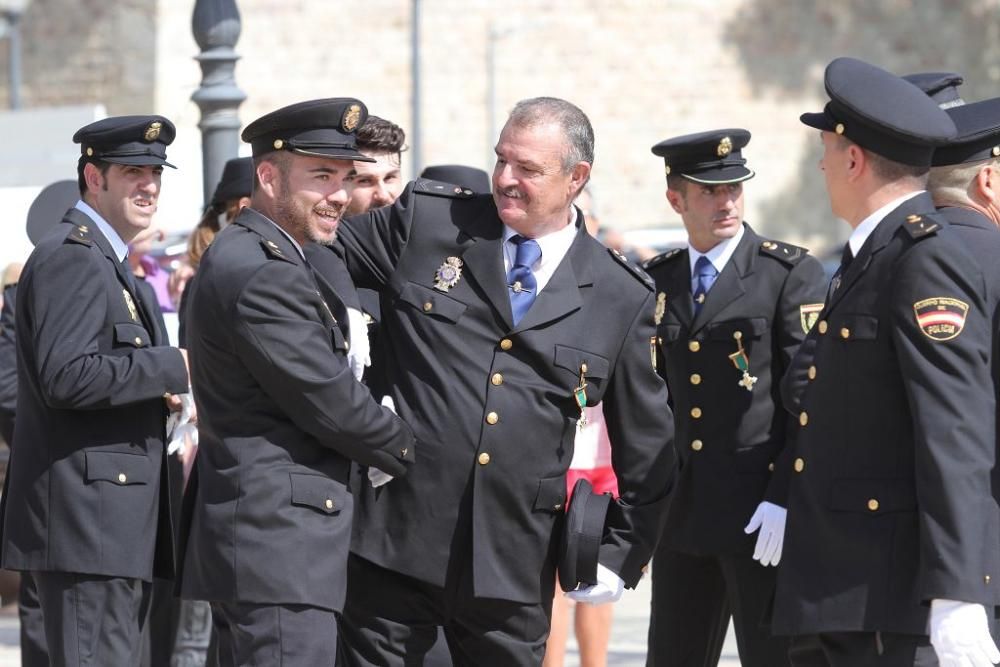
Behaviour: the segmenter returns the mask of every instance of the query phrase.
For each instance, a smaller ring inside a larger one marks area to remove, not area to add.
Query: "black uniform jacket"
[[[200,433],[195,486],[188,484],[183,530],[186,540],[181,592],[189,598],[265,604],[303,604],[337,610],[342,608],[353,505],[348,483],[351,458],[401,476],[416,456],[412,433],[401,420],[376,404],[365,387],[356,382],[346,362],[346,316],[338,296],[312,272],[290,240],[266,216],[245,207],[235,221],[219,234],[208,249],[186,296],[187,335]]]
[[[669,548],[700,555],[716,555],[750,549],[756,536],[747,536],[742,530],[760,502],[766,499],[783,506],[787,503],[782,489],[770,486],[775,462],[785,445],[790,416],[780,407],[779,382],[822,304],[826,289],[821,264],[801,248],[761,238],[746,224],[744,235],[710,291],[698,316],[694,316],[688,250],[672,250],[648,261],[645,267],[656,282],[659,318],[658,333],[662,351],[657,364],[667,383],[676,420],[676,447],[681,470],[661,539]],[[757,379],[748,390],[732,357],[742,344],[751,375]]]
[[[651,283],[642,271],[626,265],[580,228],[569,251],[520,323],[513,326],[502,249],[503,227],[491,197],[465,195],[421,179],[409,185],[395,205],[344,221],[339,234],[350,270],[358,285],[380,290],[387,375],[396,407],[415,431],[420,449],[419,461],[408,477],[362,495],[352,550],[382,566],[442,587],[451,558],[471,568],[476,595],[538,604],[552,595],[557,538],[563,522],[568,470],[580,411],[572,395],[585,376],[587,404],[603,401],[621,497],[610,509],[599,560],[634,587],[651,552],[674,473],[673,426],[664,384],[651,365],[654,304]],[[436,280],[436,274],[450,263],[462,269],[456,281]]]
[[[990,370],[992,328],[988,286],[978,266],[934,211],[929,194],[923,193],[902,203],[881,221],[853,260],[809,335],[812,356],[798,355],[792,365],[806,364],[807,383],[801,395],[782,562],[779,570],[772,630],[779,634],[857,631],[888,631],[918,635],[927,633],[928,601],[939,597],[995,605],[998,595],[998,513],[989,482],[995,461],[995,403]]]
[[[173,558],[164,451],[165,407],[162,395],[187,391],[187,377],[180,351],[167,347],[155,319],[154,304],[148,304],[133,290],[129,277],[94,222],[82,211],[70,209],[59,226],[33,250],[18,284],[16,319],[19,381],[15,438],[4,497],[3,530],[3,566],[10,569],[70,572],[148,579],[154,574],[154,550],[157,576],[173,576]]]

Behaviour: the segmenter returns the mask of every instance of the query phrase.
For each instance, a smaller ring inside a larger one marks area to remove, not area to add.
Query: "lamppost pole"
[[[226,161],[238,155],[240,122],[237,111],[246,96],[236,84],[234,73],[236,61],[240,58],[233,49],[241,32],[240,16],[235,0],[196,0],[192,20],[192,28],[195,39],[201,51],[197,58],[202,70],[202,83],[191,97],[201,111],[199,126],[202,134],[203,186],[203,201],[208,202],[221,175]]]
[[[410,146],[413,174],[414,179],[418,176],[423,166],[422,149],[421,110],[421,85],[422,87],[420,60],[420,32],[421,0],[412,0],[411,25],[411,84],[412,88],[411,107],[412,126],[410,136],[411,140]]]

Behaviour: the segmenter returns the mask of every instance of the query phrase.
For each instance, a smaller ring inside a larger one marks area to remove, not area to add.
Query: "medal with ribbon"
[[[583,363],[580,367],[580,385],[574,389],[573,396],[580,410],[580,417],[578,421],[578,428],[582,429],[587,426],[588,422],[585,416],[585,410],[588,400],[586,392],[587,384],[585,377],[587,369],[587,364]]]
[[[748,391],[752,391],[754,385],[758,378],[749,374],[749,359],[742,343],[742,332],[736,331],[733,336],[737,343],[738,348],[735,353],[728,355],[733,364],[738,370],[742,372],[742,376],[738,384]]]

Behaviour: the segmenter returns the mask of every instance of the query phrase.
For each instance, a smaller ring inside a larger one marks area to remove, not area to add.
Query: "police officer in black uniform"
[[[150,224],[160,192],[160,177],[175,130],[168,119],[155,115],[106,118],[81,128],[74,136],[82,151],[78,166],[81,199],[34,249],[18,285],[16,327],[19,373],[17,420],[3,513],[3,567],[31,572],[38,591],[50,659],[57,665],[137,665],[139,640],[153,576],[170,577],[173,573],[172,537],[164,457],[165,395],[188,391],[185,355],[166,345],[150,304],[140,295],[126,261],[127,242]]]
[[[184,556],[181,591],[185,598],[209,600],[218,637],[220,665],[278,665],[312,667],[334,664],[337,648],[337,614],[343,603],[353,504],[348,484],[352,459],[401,476],[414,460],[416,448],[411,430],[395,415],[377,405],[346,364],[347,320],[339,296],[309,267],[300,250],[305,242],[331,243],[348,197],[344,179],[353,171],[353,161],[367,159],[355,149],[354,131],[366,117],[365,105],[352,98],[333,98],[296,103],[261,117],[245,128],[242,138],[253,146],[256,180],[251,202],[211,243],[187,291],[188,338],[199,423],[199,451],[185,497]]]
[[[824,308],[806,341],[814,342],[810,354],[796,356],[791,380],[805,379],[799,402],[783,560],[779,570],[772,625],[775,633],[792,636],[793,665],[987,665],[1000,661],[1000,654],[990,638],[987,621],[1000,597],[997,589],[1000,519],[990,485],[996,456],[995,405],[989,366],[993,330],[986,277],[935,209],[925,187],[933,149],[956,137],[955,123],[918,88],[868,63],[841,57],[826,67],[825,84],[830,100],[823,112],[802,115],[802,122],[820,130],[825,150],[821,163],[833,211],[854,228]]]
[[[383,308],[391,396],[420,441],[420,461],[408,476],[362,492],[351,548],[350,581],[343,634],[350,665],[419,665],[442,625],[456,665],[507,666],[540,665],[547,635],[560,533],[564,522],[567,471],[582,407],[603,401],[621,497],[609,507],[595,582],[573,593],[581,600],[598,603],[617,599],[624,585],[635,586],[651,553],[673,475],[672,422],[663,381],[655,374],[650,357],[655,302],[651,281],[588,235],[572,201],[588,180],[593,159],[593,133],[588,119],[577,107],[560,99],[539,98],[518,103],[499,137],[492,195],[476,195],[468,188],[419,179],[409,185],[395,204],[346,221],[340,231],[348,266],[359,286],[379,289]]]
[[[654,557],[652,606],[647,663],[650,667],[717,665],[731,615],[734,619],[741,661],[746,667],[787,665],[787,639],[773,639],[761,624],[774,589],[774,568],[780,561],[787,491],[771,474],[785,446],[790,418],[780,405],[779,381],[822,306],[826,288],[821,264],[803,248],[759,237],[743,219],[743,183],[754,176],[742,154],[751,134],[741,129],[725,129],[676,137],[659,143],[651,150],[666,161],[668,202],[681,216],[689,235],[688,248],[670,250],[643,265],[657,284],[658,369],[667,383],[677,428],[676,444],[681,471]]]

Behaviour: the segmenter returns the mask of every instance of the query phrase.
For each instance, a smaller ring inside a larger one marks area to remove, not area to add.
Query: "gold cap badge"
[[[280,139],[276,139],[275,141],[274,139],[273,145],[274,149],[279,150],[284,146],[284,142]]]
[[[361,107],[356,104],[352,104],[343,115],[342,126],[344,130],[350,132],[356,129],[360,120],[361,112]]]
[[[150,142],[155,141],[159,137],[161,130],[163,124],[159,121],[154,121],[149,125],[145,131],[144,136],[145,141]]]
[[[834,130],[836,134],[840,135],[844,134],[845,128],[845,127],[843,123],[837,123],[834,129]]]
[[[731,153],[732,149],[732,142],[729,136],[722,138],[718,145],[717,150],[717,155],[720,157],[726,157]]]

